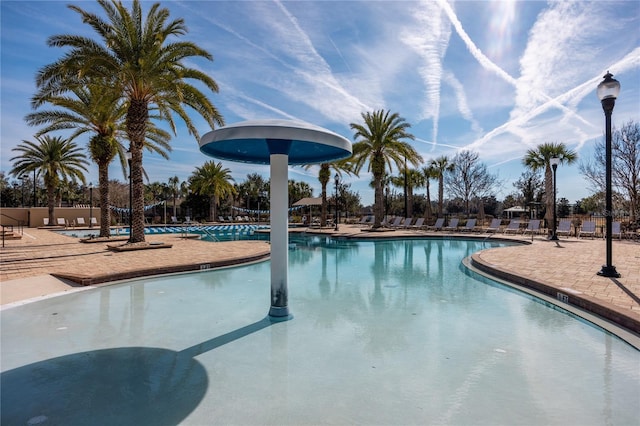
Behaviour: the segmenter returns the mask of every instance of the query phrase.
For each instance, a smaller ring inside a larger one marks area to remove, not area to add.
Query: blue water
[[[463,258],[479,250],[499,245],[494,242],[448,240],[336,241],[322,237],[305,238],[291,235],[296,248],[290,251],[289,302],[294,320],[272,324],[264,319],[270,304],[270,262],[206,272],[150,278],[82,291],[1,311],[2,424],[134,424],[138,425],[185,424],[393,424],[624,425],[639,424],[640,352],[618,338],[547,303],[471,273],[460,264]]]
[[[161,226],[145,227],[145,234],[149,235],[160,234],[196,234],[201,236],[200,238],[207,241],[228,241],[243,240],[262,239],[269,238],[256,234],[256,231],[269,229],[269,225],[243,224],[235,224],[231,225],[207,225]],[[80,238],[85,238],[96,237],[100,234],[98,229],[75,229],[73,230],[60,230],[54,231],[64,235]],[[129,228],[111,228],[111,236],[129,236]]]

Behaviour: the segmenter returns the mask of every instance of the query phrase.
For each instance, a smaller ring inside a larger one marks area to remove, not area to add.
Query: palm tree
[[[453,171],[454,167],[454,164],[450,162],[449,158],[446,156],[441,156],[431,161],[431,166],[434,170],[436,176],[438,180],[438,216],[442,217],[443,213],[444,187],[444,176],[446,172]]]
[[[222,117],[212,103],[198,88],[186,80],[191,79],[203,84],[214,93],[218,91],[217,83],[202,71],[188,67],[185,61],[198,56],[212,61],[212,55],[192,42],[168,40],[186,34],[187,30],[182,18],[168,22],[169,11],[158,3],[153,4],[143,19],[140,0],[134,0],[130,11],[119,1],[97,0],[107,16],[107,20],[73,5],[68,7],[81,15],[83,23],[88,24],[98,34],[102,43],[87,37],[75,35],[56,35],[48,40],[48,46],[70,48],[62,58],[42,68],[37,74],[37,85],[44,95],[55,94],[63,92],[88,80],[112,78],[126,103],[125,120],[131,158],[131,177],[133,192],[132,232],[130,242],[144,242],[144,188],[142,162],[142,152],[149,122],[151,109],[156,109],[159,116],[169,124],[175,134],[175,125],[172,114],[177,114],[186,125],[190,134],[199,140],[199,133],[183,106],[188,106],[202,116],[211,127],[224,124]]]
[[[411,218],[413,215],[413,202],[414,194],[413,192],[414,188],[420,187],[424,185],[424,177],[422,173],[415,169],[406,169],[403,167],[400,171],[399,175],[390,177],[390,181],[393,185],[406,191],[406,206],[405,217]]]
[[[431,165],[426,167],[422,167],[421,171],[424,178],[424,185],[426,189],[426,200],[425,219],[430,220],[432,215],[431,203],[430,194],[430,180],[438,178],[438,173],[436,169]]]
[[[198,167],[190,178],[191,187],[197,194],[209,196],[210,202],[210,214],[209,221],[214,222],[218,216],[216,210],[220,197],[225,197],[233,194],[235,189],[232,183],[231,171],[223,166],[220,162],[216,163],[212,161],[207,161],[202,167]]]
[[[353,171],[353,167],[349,159],[344,159],[331,163],[324,163],[320,164],[320,169],[318,175],[318,179],[321,184],[321,197],[322,201],[321,208],[321,223],[325,225],[327,218],[327,186],[331,180],[332,174],[331,168],[341,177],[343,173],[350,175]],[[309,165],[304,167],[308,169],[314,165]]]
[[[544,143],[540,145],[535,149],[531,149],[527,151],[522,161],[524,165],[528,167],[534,172],[544,168],[545,174],[545,203],[546,207],[545,218],[547,224],[551,224],[553,220],[553,204],[554,199],[553,188],[553,176],[550,161],[553,158],[559,158],[561,164],[571,164],[575,162],[577,158],[577,154],[575,151],[568,149],[564,143]]]
[[[75,182],[78,178],[84,185],[85,181],[83,172],[88,171],[85,167],[88,163],[85,156],[77,145],[71,141],[59,137],[44,136],[36,138],[36,142],[24,141],[12,150],[21,153],[10,160],[15,164],[10,173],[17,176],[22,175],[38,170],[43,176],[44,184],[47,190],[47,197],[49,225],[54,225],[55,190],[59,187],[61,181],[71,180]]]
[[[173,200],[173,217],[177,217],[176,206],[176,200],[181,194],[180,180],[178,176],[174,176],[169,178],[168,183],[169,190]]]
[[[397,113],[392,114],[388,111],[378,110],[371,113],[367,112],[361,114],[365,124],[354,123],[350,124],[351,129],[355,130],[352,161],[354,173],[359,173],[365,163],[368,163],[368,170],[373,174],[374,189],[374,228],[379,228],[384,214],[383,191],[382,183],[388,168],[390,172],[394,163],[400,171],[404,166],[406,160],[417,167],[423,159],[410,144],[401,139],[414,139],[413,135],[406,130],[411,126]]]
[[[118,153],[126,176],[124,148],[120,142],[126,135],[124,131],[124,120],[126,108],[119,92],[112,89],[114,85],[107,82],[89,82],[84,86],[71,87],[70,94],[52,95],[36,94],[32,100],[32,105],[35,109],[46,102],[58,108],[38,111],[25,116],[27,123],[33,126],[46,124],[46,126],[37,132],[36,136],[59,130],[75,129],[68,139],[72,140],[85,133],[92,133],[88,146],[90,157],[97,164],[98,168],[101,219],[99,237],[110,237],[110,231],[109,165]],[[170,135],[149,122],[145,144],[148,150],[155,152],[168,159],[167,151],[171,150],[169,143]]]

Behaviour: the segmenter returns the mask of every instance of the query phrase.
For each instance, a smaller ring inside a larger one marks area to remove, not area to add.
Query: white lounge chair
[[[438,218],[435,223],[435,224],[431,226],[427,226],[427,229],[436,231],[441,230],[444,224],[444,218]]]
[[[583,234],[586,235],[590,235],[592,239],[595,235],[596,225],[594,221],[584,221],[578,234],[578,238],[580,238]]]
[[[62,226],[66,228],[67,226],[67,224],[66,219],[62,218],[57,218],[57,224],[58,226]]]
[[[465,232],[467,231],[472,232],[475,230],[477,219],[473,218],[474,219],[468,219],[464,227],[460,229],[460,231]]]
[[[512,232],[516,233],[519,231],[520,225],[520,220],[518,219],[512,219],[504,230],[503,233],[507,234],[508,232]]]
[[[402,218],[401,216],[397,216],[392,223],[389,224],[390,227],[399,227],[402,220]]]
[[[415,224],[411,225],[411,228],[420,229],[424,226],[424,222],[425,218],[421,217],[416,220]]]
[[[444,229],[447,230],[452,231],[452,232],[457,230],[459,221],[459,218],[452,218],[449,223]]]
[[[45,226],[49,225],[49,218],[43,218],[43,223]]]
[[[78,226],[86,226],[86,224],[83,217],[77,217],[75,225]]]
[[[499,231],[501,224],[501,219],[497,218],[493,218],[488,228],[485,229],[485,232],[489,232],[494,233]]]
[[[91,227],[92,226],[97,226],[98,224],[97,219],[95,217],[91,217],[90,220]]]
[[[612,237],[614,237],[617,235],[619,239],[622,239],[621,223],[616,221],[615,221],[613,222],[612,223]]]
[[[413,218],[411,217],[409,218],[405,218],[403,222],[401,227],[406,229],[410,227],[412,222],[413,222]]]
[[[571,232],[571,221],[569,220],[561,220],[558,225],[558,226],[556,230],[556,235],[560,236],[561,235],[566,235],[567,237],[570,236]]]
[[[539,233],[541,220],[535,219],[531,219],[533,220],[529,220],[527,227],[523,230],[523,234],[531,233],[532,235],[535,233]]]

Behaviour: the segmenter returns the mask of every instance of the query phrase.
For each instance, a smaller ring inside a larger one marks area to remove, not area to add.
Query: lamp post
[[[132,176],[131,169],[132,155],[129,149],[126,153],[126,158],[128,163],[129,171],[129,238],[128,242],[130,243],[133,241],[132,236]]]
[[[334,230],[337,231],[339,230],[338,223],[339,223],[338,208],[338,193],[339,177],[337,173],[336,173],[334,177],[335,183],[335,226]]]
[[[605,215],[606,219],[606,263],[598,273],[598,275],[606,277],[621,277],[612,264],[612,199],[612,147],[611,116],[615,105],[615,101],[620,91],[620,84],[617,80],[613,79],[613,75],[608,72],[597,87],[597,95],[601,102],[605,116],[606,138],[606,173],[605,177],[606,193],[605,195],[606,199]]]
[[[92,228],[92,211],[93,189],[93,185],[90,181],[89,187],[90,197],[90,209],[89,224],[89,228]]]
[[[552,167],[553,171],[553,219],[552,234],[550,240],[554,241],[558,241],[557,230],[557,209],[556,205],[557,195],[557,180],[556,175],[558,164],[560,163],[560,159],[558,157],[554,157],[550,159],[550,163]]]

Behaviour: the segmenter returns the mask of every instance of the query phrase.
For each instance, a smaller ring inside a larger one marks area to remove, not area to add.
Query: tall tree
[[[553,221],[553,199],[554,195],[553,190],[553,175],[550,160],[553,158],[558,158],[561,164],[571,164],[576,161],[577,155],[574,151],[569,149],[564,143],[558,143],[550,142],[541,144],[535,149],[531,149],[527,151],[522,161],[524,165],[535,171],[544,169],[545,177],[545,204],[546,208],[545,219],[550,229]]]
[[[349,159],[345,159],[330,163],[321,163],[318,175],[318,179],[321,185],[321,197],[322,201],[321,208],[321,223],[325,225],[327,218],[327,187],[332,177],[332,170],[341,177],[343,173],[350,174],[353,172],[353,166]],[[309,169],[315,165],[309,165],[304,168]]]
[[[430,179],[438,179],[438,173],[434,167],[431,165],[420,168],[424,178],[424,185],[426,189],[426,200],[425,219],[430,220],[432,215],[431,199],[430,194]]]
[[[73,140],[77,137],[86,133],[91,133],[88,146],[90,157],[98,166],[100,207],[101,215],[99,237],[110,237],[109,165],[118,153],[121,158],[121,164],[126,164],[123,147],[121,140],[125,138],[124,123],[126,108],[120,94],[109,81],[96,79],[86,83],[86,85],[72,87],[68,93],[57,95],[37,93],[32,100],[32,107],[37,108],[46,103],[50,104],[55,108],[42,110],[29,114],[25,118],[29,125],[47,125],[37,132],[36,136],[59,130],[74,129],[69,139]],[[170,135],[165,131],[157,128],[153,123],[149,123],[145,145],[149,151],[155,152],[168,159],[167,151],[171,150],[169,143]],[[123,165],[123,170],[127,177],[127,172]]]
[[[630,222],[636,222],[640,217],[640,123],[636,121],[629,121],[618,129],[614,129],[612,136],[612,185],[627,196],[629,201]],[[582,162],[579,167],[581,172],[590,183],[595,193],[605,191],[605,179],[606,159],[605,142],[604,138],[595,144],[593,161]]]
[[[233,194],[234,190],[232,182],[231,171],[223,166],[220,162],[216,163],[212,161],[208,161],[202,166],[197,168],[190,178],[190,185],[194,192],[200,195],[204,195],[208,196],[210,201],[209,218],[211,222],[217,220],[217,206],[221,197],[225,197]]]
[[[415,169],[405,168],[403,166],[398,175],[390,177],[390,181],[393,185],[406,191],[405,198],[406,196],[406,208],[404,212],[405,217],[411,218],[413,215],[413,210],[414,188],[416,188],[424,186],[425,179],[423,173]]]
[[[406,161],[417,167],[423,159],[410,143],[402,139],[416,139],[408,130],[411,126],[397,113],[381,110],[371,112],[365,112],[361,114],[364,123],[351,123],[350,127],[355,131],[352,160],[355,173],[359,173],[366,163],[368,166],[368,171],[372,173],[374,186],[374,228],[380,228],[384,212],[383,180],[388,170],[391,171],[394,164],[399,170],[403,168]]]
[[[190,134],[199,140],[199,134],[185,108],[189,107],[201,115],[211,127],[224,124],[221,115],[208,98],[195,86],[187,81],[194,80],[203,84],[214,93],[218,91],[217,83],[209,76],[200,70],[188,67],[188,61],[195,57],[213,60],[211,54],[193,43],[185,41],[169,41],[187,33],[183,18],[169,21],[169,10],[154,3],[144,18],[140,0],[133,0],[130,12],[120,1],[97,0],[108,20],[73,5],[68,7],[82,16],[82,22],[90,26],[99,35],[99,41],[80,35],[59,35],[49,38],[48,46],[70,48],[62,58],[42,68],[37,74],[37,85],[44,95],[59,93],[82,84],[85,80],[112,78],[126,102],[126,132],[130,143],[129,150],[131,154],[131,176],[133,191],[133,206],[131,243],[144,242],[144,188],[142,162],[142,152],[150,116],[150,109],[156,108],[159,116],[169,123],[175,134],[175,125],[172,113],[178,115],[186,125]]]
[[[174,176],[169,178],[168,183],[169,190],[172,198],[173,204],[172,202],[173,210],[173,217],[177,217],[176,208],[177,210],[176,203],[176,199],[181,195],[180,180],[178,176]]]
[[[60,137],[43,136],[36,138],[36,142],[24,141],[12,150],[20,154],[10,159],[15,163],[10,173],[16,176],[24,175],[38,169],[42,175],[47,192],[47,200],[49,225],[54,225],[55,191],[62,181],[69,180],[73,181],[80,180],[83,184],[86,183],[83,171],[87,172],[86,165],[88,164],[82,151],[75,143]]]
[[[444,192],[444,179],[446,172],[450,172],[454,169],[454,165],[447,156],[441,156],[431,161],[431,166],[435,172],[436,176],[438,180],[438,216],[443,216]]]
[[[484,163],[480,162],[478,153],[466,150],[462,150],[452,160],[454,167],[445,176],[445,183],[449,192],[455,197],[460,197],[464,202],[465,212],[468,216],[470,212],[470,201],[474,198],[480,199],[489,195],[494,188],[498,180],[496,176],[489,173]]]
[[[533,203],[540,203],[544,194],[544,184],[539,173],[531,170],[525,170],[517,181],[512,185],[520,191],[518,198],[525,208],[529,206],[530,210],[533,209]]]

